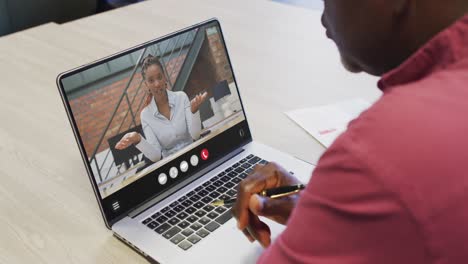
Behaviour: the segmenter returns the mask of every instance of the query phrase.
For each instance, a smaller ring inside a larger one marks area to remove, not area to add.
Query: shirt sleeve
[[[145,138],[142,137],[139,143],[134,146],[139,150],[149,159],[154,162],[156,162],[160,160],[162,156],[161,153],[162,153],[162,149],[160,144],[153,129],[145,122],[144,122],[142,117],[142,126]]]
[[[335,144],[326,151],[315,170],[307,187],[302,193],[297,206],[290,218],[285,230],[265,252],[259,259],[257,263],[306,263],[329,264],[364,264],[427,263],[424,259],[424,242],[415,222],[401,202],[386,186],[374,177],[376,171],[354,156],[342,141]]]
[[[200,111],[195,112],[197,113],[192,113],[191,108],[191,104],[189,99],[187,95],[184,93],[184,102],[185,114],[186,122],[189,133],[193,140],[196,140],[200,138],[201,126],[201,122]]]

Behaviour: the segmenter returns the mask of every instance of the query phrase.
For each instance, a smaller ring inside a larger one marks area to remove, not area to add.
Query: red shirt
[[[264,253],[258,262],[263,263],[371,264],[417,264],[438,263],[463,264],[468,263],[468,16],[467,15],[431,40],[399,67],[385,75],[378,83],[384,93],[380,100],[350,124],[347,131],[339,137],[323,156],[289,221],[286,229]]]

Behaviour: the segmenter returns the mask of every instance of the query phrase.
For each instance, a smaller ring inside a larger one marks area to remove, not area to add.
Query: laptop
[[[308,182],[313,166],[294,157],[253,140],[219,21],[211,19],[63,73],[57,77],[57,84],[106,226],[114,236],[151,262],[164,263],[254,263],[263,250],[258,243],[250,243],[238,229],[229,207],[214,207],[209,204],[215,200],[236,196],[237,186],[253,169],[255,165],[275,161],[290,169],[302,182]],[[154,75],[158,81],[165,81],[165,87],[160,94],[152,93],[150,88],[154,85]],[[284,227],[266,219],[271,228],[274,239]],[[118,144],[124,142],[126,135],[137,135],[138,140],[119,148]],[[163,112],[164,106],[169,106],[170,112]]]

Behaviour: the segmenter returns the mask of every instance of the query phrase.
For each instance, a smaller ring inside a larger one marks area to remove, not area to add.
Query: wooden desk
[[[326,39],[319,21],[320,13],[263,0],[207,0],[203,1],[177,0],[167,1],[153,0],[61,25],[49,24],[5,37],[0,38],[0,85],[2,93],[0,97],[0,176],[2,180],[0,187],[1,234],[0,243],[0,263],[147,263],[144,259],[113,238],[103,223],[54,80],[58,73],[211,17],[218,17],[221,21],[248,118],[255,139],[314,163],[323,152],[323,148],[284,115],[284,111],[297,108],[325,104],[357,96],[373,101],[380,95],[375,86],[376,79],[363,75],[347,74],[340,65],[337,51],[333,43]],[[274,122],[274,131],[269,127]]]

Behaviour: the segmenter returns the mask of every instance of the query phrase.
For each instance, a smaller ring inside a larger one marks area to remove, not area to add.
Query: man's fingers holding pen
[[[271,162],[266,165],[257,165],[252,173],[240,183],[238,189],[237,200],[233,208],[234,215],[238,221],[238,228],[243,231],[250,222],[249,219],[249,212],[250,210],[249,205],[251,196],[262,191],[263,189],[273,188],[285,185],[297,184],[298,180],[291,175],[283,168],[274,162]]]
[[[293,195],[286,197],[275,199],[264,197],[256,194],[251,196],[249,203],[249,209],[254,215],[263,216],[271,219],[281,224],[286,224],[289,217],[298,199],[298,195]]]

